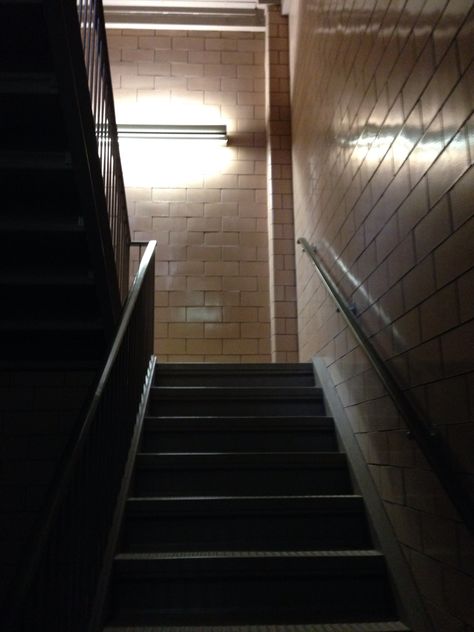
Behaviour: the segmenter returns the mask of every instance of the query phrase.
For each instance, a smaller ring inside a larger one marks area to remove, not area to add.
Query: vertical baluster
[[[91,65],[91,51],[92,43],[91,22],[93,18],[91,0],[87,0],[87,4],[85,26],[85,38],[84,53],[85,60],[88,79],[89,90],[91,91],[91,75],[90,71]]]

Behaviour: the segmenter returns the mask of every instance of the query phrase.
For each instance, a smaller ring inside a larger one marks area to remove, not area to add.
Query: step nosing
[[[381,559],[384,557],[382,553],[374,549],[356,549],[314,550],[295,551],[291,550],[277,551],[230,551],[226,550],[206,551],[149,552],[120,553],[115,556],[115,560],[119,562],[139,561],[182,560],[191,559],[218,560],[235,559],[319,559],[360,558]]]
[[[365,621],[340,623],[336,622],[311,624],[287,624],[233,625],[215,625],[203,626],[181,625],[157,626],[129,626],[115,625],[106,627],[103,632],[411,632],[401,621],[387,620],[385,621]]]
[[[249,374],[263,372],[267,373],[284,372],[313,372],[313,368],[311,363],[257,363],[253,364],[239,363],[167,363],[156,366],[156,373],[164,373],[162,374],[181,372],[199,372],[204,371],[215,372],[236,371],[243,374]]]
[[[136,464],[140,469],[153,468],[159,469],[171,466],[178,467],[206,467],[210,468],[217,467],[224,469],[243,467],[252,467],[256,469],[260,469],[272,466],[284,469],[288,468],[292,469],[300,467],[312,468],[329,467],[339,468],[347,463],[345,452],[319,451],[317,452],[209,452],[169,453],[142,452],[137,454]]]
[[[250,457],[255,458],[259,456],[270,456],[280,458],[297,456],[302,457],[326,455],[334,455],[341,456],[346,453],[335,451],[281,451],[277,452],[271,451],[236,451],[231,453],[224,451],[220,452],[212,451],[192,452],[140,452],[136,455],[141,457],[146,456],[168,457],[185,456],[197,457],[201,456],[221,458],[222,457]]]
[[[271,428],[278,427],[285,429],[289,428],[294,429],[307,428],[324,429],[333,427],[334,423],[332,417],[328,416],[320,416],[308,417],[307,419],[295,418],[288,416],[279,418],[270,416],[266,417],[255,416],[243,417],[229,417],[221,415],[215,415],[217,416],[173,417],[145,416],[145,422],[146,426],[165,427],[171,426],[178,430],[180,426],[193,426],[197,425],[215,427],[231,426],[242,427],[250,431],[254,426]]]
[[[362,500],[362,496],[355,494],[330,494],[326,495],[284,495],[270,496],[266,495],[254,496],[189,496],[178,496],[174,497],[166,496],[149,496],[145,497],[137,496],[128,497],[128,502],[143,502],[149,503],[156,502],[197,501],[218,501],[222,500],[229,501],[249,501],[270,500],[274,501],[279,500],[322,500],[335,499],[342,500],[353,499]]]

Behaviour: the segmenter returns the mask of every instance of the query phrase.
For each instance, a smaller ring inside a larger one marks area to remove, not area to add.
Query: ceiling
[[[269,4],[279,4],[279,0],[103,0],[107,28],[174,29],[199,30],[248,30],[255,31],[264,30],[265,24],[264,5]]]

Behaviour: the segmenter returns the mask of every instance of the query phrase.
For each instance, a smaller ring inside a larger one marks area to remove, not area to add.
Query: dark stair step
[[[256,496],[279,495],[330,494],[345,494],[352,493],[345,454],[328,452],[311,452],[309,453],[274,453],[180,454],[137,454],[133,492],[133,496],[196,496],[233,495]]]
[[[53,93],[27,94],[23,92],[19,94],[2,92],[0,88],[0,132],[2,136],[2,152],[8,149],[17,151],[22,150],[47,151],[65,151],[68,147],[69,142],[64,119],[62,107],[59,95]]]
[[[0,367],[29,367],[50,365],[59,366],[69,366],[75,362],[79,365],[94,366],[103,359],[107,343],[105,332],[101,329],[89,330],[64,328],[60,329],[42,331],[40,337],[37,331],[22,331],[15,334],[10,331],[0,331]]]
[[[0,71],[19,72],[44,72],[50,70],[53,65],[51,56],[49,39],[44,14],[44,10],[41,2],[31,1],[0,2]]]
[[[66,278],[64,283],[34,283],[32,279],[27,280],[24,276],[18,279],[10,278],[8,284],[6,278],[0,279],[0,287],[5,307],[0,315],[0,320],[14,320],[18,322],[25,322],[32,319],[42,322],[60,322],[64,320],[69,323],[74,322],[97,322],[101,317],[100,307],[95,286],[91,283],[80,284],[76,283],[66,284]]]
[[[40,319],[34,319],[29,315],[25,315],[24,319],[19,319],[12,321],[5,320],[0,318],[0,331],[12,332],[12,334],[19,332],[71,332],[75,333],[80,332],[92,332],[103,331],[104,323],[100,320],[87,319],[81,320],[61,320],[44,318]]]
[[[149,417],[145,419],[141,448],[141,452],[166,452],[170,451],[189,452],[228,452],[309,451],[337,451],[337,444],[332,417],[273,417],[171,417],[163,418]]]
[[[72,170],[49,171],[48,170],[22,169],[10,170],[2,183],[3,205],[2,217],[16,221],[33,221],[42,222],[46,224],[74,220],[83,215],[83,211],[80,207],[80,196],[77,190],[75,175]],[[20,190],[22,195],[17,195]]]
[[[321,389],[313,387],[257,387],[253,388],[245,387],[236,388],[216,387],[153,387],[150,396],[150,415],[155,416],[182,416],[197,415],[204,416],[227,415],[235,416],[272,415],[325,415]]]
[[[56,76],[50,72],[34,72],[30,73],[0,72],[0,95],[23,95],[27,96],[44,95],[56,95],[58,92],[58,86]]]
[[[174,364],[158,364],[155,373],[155,384],[159,386],[204,386],[208,385],[215,386],[314,386],[314,374],[311,364],[194,364],[190,363]]]
[[[297,623],[367,619],[367,612],[375,620],[395,618],[395,607],[387,579],[384,557],[376,551],[362,551],[234,552],[127,554],[118,555],[114,564],[113,609],[118,620],[127,623],[211,624],[250,623]]]
[[[2,247],[0,251],[0,266],[3,271],[16,271],[21,272],[28,268],[34,270],[38,266],[50,266],[52,270],[59,268],[64,269],[91,267],[89,246],[85,231],[81,230],[70,231],[58,235],[57,231],[25,231],[20,237],[17,231],[8,230],[0,231],[0,236],[2,240]],[[21,259],[16,256],[21,242],[22,255]]]
[[[33,270],[26,272],[15,273],[11,271],[7,273],[0,271],[0,285],[2,289],[9,286],[17,286],[40,287],[44,288],[49,287],[74,286],[74,288],[83,286],[88,287],[95,285],[95,281],[93,271],[73,274],[66,270],[43,266],[38,266]]]
[[[1,149],[0,154],[0,169],[9,172],[27,171],[32,169],[40,171],[49,171],[58,172],[71,170],[72,164],[72,157],[70,152],[66,151],[27,151],[15,150],[10,151]]]
[[[0,230],[6,237],[9,233],[13,236],[20,234],[24,236],[25,234],[43,237],[50,234],[60,238],[66,237],[70,234],[85,234],[84,220],[80,217],[72,218],[58,218],[45,220],[39,213],[34,216],[26,217],[5,217],[0,218]]]
[[[151,626],[143,627],[115,625],[106,627],[104,632],[410,632],[409,628],[399,621],[382,621],[376,622],[364,621],[353,623],[348,622],[342,623],[335,623],[283,625],[251,625],[227,626],[223,625],[207,626]]]
[[[338,548],[357,549],[370,548],[370,536],[367,525],[362,497],[353,495],[327,496],[234,497],[170,498],[132,498],[128,500],[125,514],[122,547],[123,551],[190,551],[215,549],[224,550],[268,550]]]

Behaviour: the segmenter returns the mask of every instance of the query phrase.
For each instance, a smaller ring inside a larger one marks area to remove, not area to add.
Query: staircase
[[[320,388],[315,387],[311,365],[167,365],[157,367],[123,523],[119,549],[114,561],[109,600],[107,632],[179,630],[272,630],[351,632],[400,632],[408,630],[398,619],[383,556],[373,548],[361,497],[353,493],[346,456],[338,450],[332,418],[326,417]]]
[[[0,152],[0,172],[3,206],[0,222],[0,290],[2,297],[2,310],[0,316],[0,368],[28,368],[97,367],[102,360],[119,315],[120,300],[98,156],[90,157],[97,148],[75,2],[60,4],[50,0],[0,0],[0,123],[2,142]],[[65,5],[73,18],[68,32],[61,9]],[[75,60],[69,48],[74,48]]]

